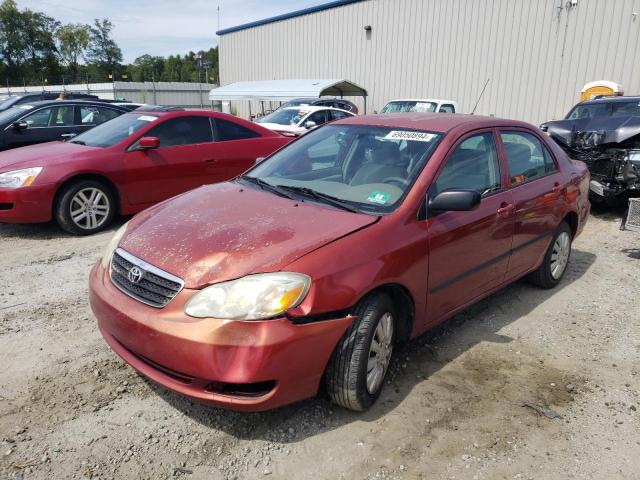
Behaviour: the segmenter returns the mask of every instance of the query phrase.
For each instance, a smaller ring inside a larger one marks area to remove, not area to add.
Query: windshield
[[[12,96],[8,96],[10,97],[4,97],[0,98],[0,110],[4,110],[10,107],[15,104],[15,102],[21,97]]]
[[[302,99],[296,99],[287,102],[283,104],[280,108],[294,107],[304,105],[310,105],[312,102],[312,100]]]
[[[297,190],[304,193],[317,193],[342,202],[359,211],[371,213],[383,213],[393,211],[401,202],[426,164],[443,135],[439,133],[384,127],[360,125],[327,125],[303,136],[249,171],[246,176],[279,187],[295,195]],[[311,201],[321,201],[315,194]]]
[[[626,102],[605,102],[590,104],[578,105],[572,109],[566,118],[571,120],[585,118],[616,116],[640,116],[640,102],[636,100],[632,101]]]
[[[287,109],[283,110],[278,110],[257,120],[258,123],[271,123],[283,125],[291,125],[295,126],[301,121],[303,117],[307,115],[310,112],[305,110],[291,109]]]
[[[394,113],[417,112],[435,112],[436,110],[437,104],[433,102],[421,101],[394,101],[389,103],[382,109],[381,113]]]
[[[106,148],[115,145],[144,127],[157,120],[157,116],[146,114],[136,114],[135,113],[122,115],[95,127],[75,137],[71,142],[89,146]]]
[[[0,112],[0,124],[16,119],[21,116],[28,113],[28,111],[34,107],[30,105],[20,105],[22,106],[13,107],[6,110]]]

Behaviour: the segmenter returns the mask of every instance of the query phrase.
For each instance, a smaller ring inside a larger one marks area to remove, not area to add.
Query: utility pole
[[[155,73],[152,69],[152,81],[153,99],[153,104],[156,105],[157,105],[156,93],[155,78]]]

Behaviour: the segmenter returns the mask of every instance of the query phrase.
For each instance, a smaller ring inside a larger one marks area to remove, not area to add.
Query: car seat
[[[371,160],[360,167],[355,174],[349,183],[351,185],[360,185],[374,183],[381,183],[386,179],[392,177],[407,178],[407,174],[408,160],[406,156],[400,154],[399,146],[396,142],[390,141],[378,141],[371,150]]]

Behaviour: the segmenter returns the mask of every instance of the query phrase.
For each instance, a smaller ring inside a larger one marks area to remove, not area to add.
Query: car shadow
[[[430,377],[465,352],[482,342],[497,343],[508,343],[514,339],[499,333],[501,329],[527,315],[542,302],[556,295],[561,295],[564,289],[583,276],[594,262],[596,257],[593,253],[573,249],[570,266],[561,284],[554,289],[544,290],[533,286],[524,280],[516,282],[474,305],[396,350],[385,386],[378,401],[366,412],[360,413],[346,410],[330,403],[322,391],[314,398],[266,412],[252,413],[234,412],[195,403],[156,384],[141,376],[149,387],[171,406],[208,428],[221,430],[240,439],[247,440],[255,439],[293,443],[353,422],[375,422],[396,408],[418,383],[429,382]],[[504,304],[509,304],[508,312],[503,309]]]
[[[25,239],[36,240],[49,240],[70,237],[74,237],[74,235],[68,233],[63,230],[54,222],[27,224],[22,224],[4,223],[0,222],[0,239],[5,238]],[[112,224],[104,231],[115,231],[131,217],[116,216]]]
[[[640,248],[630,248],[628,249],[622,249],[621,252],[627,254],[628,257],[634,259],[639,259],[640,261]]]

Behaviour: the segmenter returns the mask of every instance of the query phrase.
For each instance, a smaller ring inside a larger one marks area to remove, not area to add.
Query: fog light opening
[[[231,396],[242,397],[258,397],[266,395],[275,388],[276,381],[271,381],[252,383],[227,383],[214,381],[208,384],[203,388],[208,392]]]

